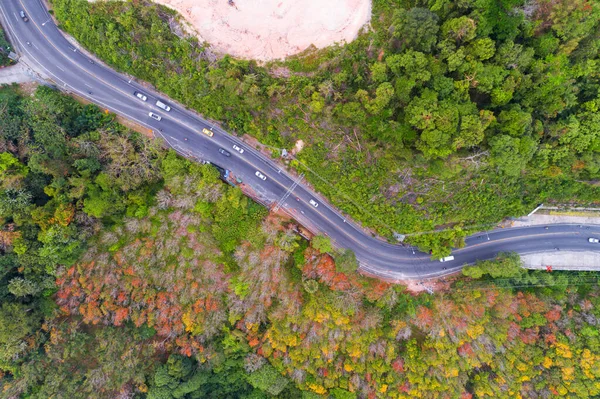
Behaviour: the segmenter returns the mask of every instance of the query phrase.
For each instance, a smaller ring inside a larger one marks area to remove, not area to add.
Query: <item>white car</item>
[[[147,101],[147,96],[142,93],[138,92],[134,92],[135,96],[143,101]]]
[[[158,115],[153,113],[154,112],[149,112],[149,116],[154,119],[158,121],[161,121],[162,117]]]
[[[244,152],[244,149],[234,144],[232,148],[241,154],[245,153]]]
[[[448,256],[446,257],[438,259],[441,261],[439,262],[446,262],[454,260],[454,256]]]
[[[313,199],[310,199],[309,203],[314,207],[317,208],[319,204]]]
[[[589,239],[588,237],[588,242],[593,243],[600,243],[600,240],[598,238],[594,238],[590,237]]]
[[[255,174],[258,178],[264,181],[266,181],[266,176],[259,171],[256,171]]]

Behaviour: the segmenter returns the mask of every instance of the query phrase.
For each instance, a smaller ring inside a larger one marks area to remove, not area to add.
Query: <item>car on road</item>
[[[28,22],[29,19],[28,18],[23,10],[20,10],[19,14],[20,16],[24,22]]]
[[[219,148],[219,153],[227,157],[230,157],[231,155],[231,153],[224,149],[223,148]]]
[[[446,262],[454,260],[454,256],[446,256],[448,257],[440,258],[439,261],[442,262]]]
[[[161,121],[162,117],[152,112],[149,112],[149,116],[154,119],[158,121]]]
[[[309,203],[314,207],[317,208],[319,204],[313,199],[310,199]]]
[[[135,93],[134,91],[134,94],[135,96],[143,101],[147,101],[147,96],[142,93],[136,91]]]
[[[171,107],[163,102],[159,100],[156,101],[156,106],[157,106],[168,112],[171,110]]]
[[[593,243],[600,243],[600,239],[591,237],[589,239],[588,237],[588,242]]]
[[[255,174],[258,178],[264,181],[266,181],[267,177],[259,171],[256,171]]]
[[[244,149],[234,144],[232,148],[241,154],[245,153],[244,152]]]
[[[210,130],[206,128],[204,128],[203,127],[202,132],[205,134],[210,137],[213,137],[214,133]]]

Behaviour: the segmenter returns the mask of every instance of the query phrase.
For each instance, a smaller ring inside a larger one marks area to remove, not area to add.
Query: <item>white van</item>
[[[454,256],[446,256],[448,257],[440,258],[440,262],[446,262],[454,260]]]
[[[157,106],[163,109],[168,112],[169,111],[171,110],[171,107],[168,105],[164,103],[159,100],[156,103]]]

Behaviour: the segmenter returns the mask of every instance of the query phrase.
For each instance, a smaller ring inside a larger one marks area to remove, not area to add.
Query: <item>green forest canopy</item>
[[[5,34],[2,28],[2,26],[0,26],[0,67],[7,66],[11,64],[12,62],[8,56],[11,50],[12,49],[10,44],[7,40],[5,36]]]

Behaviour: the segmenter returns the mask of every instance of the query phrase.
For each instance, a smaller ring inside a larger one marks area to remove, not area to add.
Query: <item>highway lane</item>
[[[564,250],[589,250],[600,251],[600,246],[587,243],[586,233],[599,235],[600,231],[598,225],[582,232],[578,226],[560,225],[547,230],[539,227],[499,230],[487,233],[483,239],[478,235],[468,238],[465,248],[454,250],[455,260],[444,263],[430,260],[429,256],[405,246],[391,244],[371,236],[346,217],[323,201],[302,182],[294,186],[298,178],[289,174],[280,166],[243,142],[192,112],[148,89],[127,77],[93,61],[69,42],[57,28],[39,0],[1,0],[0,11],[9,31],[16,40],[18,48],[37,64],[38,68],[50,76],[61,89],[76,93],[111,111],[133,120],[153,130],[175,149],[185,155],[209,161],[231,171],[238,176],[258,194],[262,202],[274,204],[279,202],[291,186],[295,187],[285,201],[280,201],[281,208],[311,230],[329,235],[337,246],[354,250],[364,270],[377,275],[393,278],[418,279],[443,275],[457,270],[466,263],[472,263],[479,259],[491,259],[500,251],[515,251],[523,254],[542,251],[554,251],[558,247]],[[173,108],[168,112],[155,106],[157,98],[168,104]],[[18,15],[22,8],[31,20],[25,24]],[[149,98],[144,102],[133,95],[138,90]],[[268,177],[266,181],[260,180],[253,174],[258,170]],[[157,122],[148,116],[150,111],[164,118]],[[231,157],[225,157],[218,152],[219,147],[231,152]],[[209,137],[201,132],[204,127],[214,132],[214,137]],[[243,154],[234,151],[233,144],[243,148]],[[316,200],[318,208],[309,203],[310,199]]]

